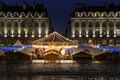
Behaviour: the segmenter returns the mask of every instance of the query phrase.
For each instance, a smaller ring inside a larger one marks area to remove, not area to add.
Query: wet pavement
[[[120,80],[120,63],[112,62],[100,62],[102,63],[90,62],[91,61],[87,62],[71,63],[7,63],[9,64],[4,63],[0,63],[0,80],[49,80],[47,79],[52,80]]]

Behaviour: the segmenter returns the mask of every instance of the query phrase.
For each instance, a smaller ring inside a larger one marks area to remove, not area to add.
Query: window
[[[34,22],[34,27],[39,27],[39,26],[38,22]]]
[[[120,38],[120,29],[117,29],[117,36],[119,36]]]
[[[21,27],[26,27],[26,21],[22,21],[21,23]]]
[[[79,22],[75,22],[75,27],[79,27]]]
[[[115,31],[111,30],[109,32],[110,37],[113,37],[114,36],[114,32]]]
[[[120,37],[120,22],[117,22],[116,25],[117,29],[116,33],[118,34],[116,35]]]
[[[78,30],[75,30],[75,37],[78,38],[79,37],[79,33]]]
[[[86,30],[82,30],[81,32],[83,37],[85,37],[86,33]]]
[[[46,27],[46,23],[44,22],[42,22],[41,25],[42,28],[45,28]]]
[[[46,22],[42,22],[41,25],[42,31],[41,36],[42,34],[42,37],[46,35]]]
[[[113,22],[109,22],[109,27],[114,27],[114,23]]]
[[[92,37],[93,31],[94,30],[89,30],[88,33],[89,37]]]
[[[14,27],[18,27],[18,22],[14,22]]]
[[[93,23],[91,22],[90,21],[88,27],[93,27]]]
[[[120,27],[120,22],[117,22],[116,25],[116,27]]]
[[[98,22],[96,22],[95,25],[95,27],[100,27],[100,23]]]
[[[102,25],[102,27],[107,27],[107,22],[103,22]]]
[[[4,27],[5,25],[3,21],[0,22],[0,27]]]
[[[86,27],[86,23],[84,22],[82,22],[81,25],[81,27]]]
[[[27,27],[29,27],[29,28],[33,27],[33,22],[32,21],[28,21],[27,23]]]

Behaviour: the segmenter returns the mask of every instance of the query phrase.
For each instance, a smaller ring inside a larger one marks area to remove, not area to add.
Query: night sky
[[[62,33],[65,31],[67,24],[70,18],[70,15],[74,9],[74,5],[77,3],[85,3],[89,5],[103,5],[105,1],[108,1],[108,3],[112,3],[112,1],[115,5],[119,5],[120,4],[120,0],[24,0],[25,1],[29,3],[29,5],[32,5],[33,3],[33,1],[36,1],[36,3],[43,4],[44,4],[44,5],[46,8],[51,19],[52,23],[52,25],[56,31],[57,30],[62,31]],[[23,0],[1,0],[4,2],[8,5],[22,5],[23,1]]]

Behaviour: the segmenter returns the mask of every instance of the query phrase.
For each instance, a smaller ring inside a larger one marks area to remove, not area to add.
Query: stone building
[[[104,6],[88,6],[85,4],[76,4],[75,8],[72,14],[71,15],[71,19],[70,17],[69,23],[67,27],[66,32],[67,36],[71,39],[75,39],[79,40],[80,45],[82,43],[86,43],[94,45],[120,45],[120,8],[119,8],[120,6],[116,6],[113,4],[104,4]]]
[[[20,6],[18,5],[13,6],[9,6],[2,2],[0,2],[0,46],[9,46],[16,42],[17,38],[18,39],[24,44],[30,44],[31,42],[32,41],[46,36],[47,37],[49,33],[53,32],[53,27],[52,29],[50,18],[45,7],[41,4],[37,4],[32,6],[28,5],[26,2],[22,2],[24,3]]]

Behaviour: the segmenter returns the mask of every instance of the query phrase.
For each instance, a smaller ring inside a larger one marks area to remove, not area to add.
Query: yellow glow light
[[[95,31],[99,31],[99,29],[95,29]]]

